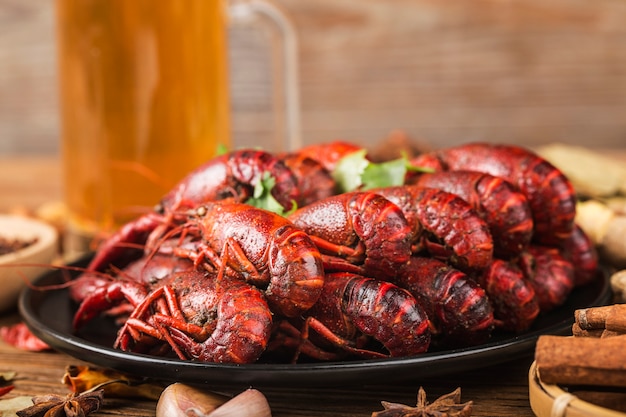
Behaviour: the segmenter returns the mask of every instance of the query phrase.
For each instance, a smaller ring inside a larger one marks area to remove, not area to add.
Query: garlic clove
[[[180,383],[174,383],[165,388],[158,401],[156,409],[156,417],[175,417],[204,416],[208,415],[230,399],[229,397],[213,393],[205,392],[191,386]]]
[[[271,417],[271,410],[266,398],[260,391],[250,388],[236,396],[206,416],[209,417]]]
[[[613,294],[616,299],[615,301],[619,303],[626,303],[626,269],[624,269],[619,271],[612,274],[610,278],[610,283]]]

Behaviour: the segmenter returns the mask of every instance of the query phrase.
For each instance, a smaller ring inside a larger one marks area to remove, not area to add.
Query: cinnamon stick
[[[626,387],[626,335],[622,335],[604,338],[555,336],[543,335],[537,341],[535,352],[535,359],[540,378],[544,382],[550,384]]]
[[[582,330],[604,329],[621,333],[626,333],[626,304],[613,304],[613,305],[598,307],[593,307],[576,310],[574,314],[576,324],[578,324]]]
[[[594,337],[601,338],[615,336],[619,335],[623,335],[624,333],[611,330],[603,329],[605,328],[597,329],[587,329],[589,330],[582,329],[578,323],[574,323],[572,326],[572,332],[573,336],[580,337]]]

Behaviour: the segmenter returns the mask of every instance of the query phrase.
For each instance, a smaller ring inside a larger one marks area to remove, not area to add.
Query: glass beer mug
[[[221,146],[232,148],[230,116],[227,25],[258,15],[275,25],[282,36],[284,89],[287,93],[284,112],[289,148],[299,147],[294,32],[285,16],[269,2],[260,0],[229,2],[225,0],[57,0],[58,51],[61,93],[62,154],[63,158],[65,198],[69,215],[66,248],[69,253],[84,251],[97,233],[112,230],[154,206],[167,191],[190,171],[215,156]]]

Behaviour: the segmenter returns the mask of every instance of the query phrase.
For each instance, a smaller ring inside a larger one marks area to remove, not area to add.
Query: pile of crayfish
[[[353,143],[336,141],[282,154],[250,149],[237,150],[218,156],[193,171],[163,197],[154,209],[124,225],[101,244],[83,272],[71,283],[70,295],[78,305],[73,324],[77,331],[98,316],[110,316],[118,326],[114,347],[126,351],[221,363],[253,363],[268,357],[286,361],[415,356],[434,349],[479,345],[488,341],[494,331],[518,333],[528,330],[539,316],[562,305],[575,287],[590,284],[598,275],[598,259],[592,242],[575,223],[576,195],[570,182],[558,169],[528,149],[504,144],[471,143],[380,163],[371,162],[365,149]]]

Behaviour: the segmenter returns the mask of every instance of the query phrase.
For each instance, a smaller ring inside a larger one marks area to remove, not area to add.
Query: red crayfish
[[[576,200],[573,186],[563,173],[546,160],[528,149],[514,145],[479,143],[471,143],[422,154],[412,159],[411,163],[416,166],[432,168],[436,170],[453,171],[463,170],[483,172],[505,179],[517,187],[526,197],[532,211],[534,224],[534,240],[544,245],[558,245],[572,233],[576,208]]]
[[[246,363],[255,362],[264,351],[272,329],[272,314],[266,301],[259,290],[241,280],[219,279],[207,271],[194,268],[193,263],[187,260],[176,260],[174,264],[162,254],[154,257],[145,257],[132,263],[107,285],[101,285],[83,300],[75,315],[74,328],[80,328],[98,314],[119,305],[126,305],[131,308],[121,309],[125,314],[114,346],[127,351],[162,355],[172,350],[180,359],[197,359],[202,361]]]
[[[87,270],[83,272],[74,280],[69,288],[69,295],[79,306],[74,316],[74,328],[78,329],[98,315],[104,313],[122,323],[133,309],[133,304],[137,304],[150,289],[158,286],[161,280],[166,279],[170,274],[191,269],[194,265],[187,259],[157,254],[152,256],[144,256],[131,262],[122,269],[114,268],[108,273]]]
[[[427,352],[431,339],[430,322],[423,308],[409,292],[391,283],[347,272],[327,273],[323,293],[319,300],[306,314],[304,319],[295,326],[292,322],[282,322],[274,342],[279,348],[290,347],[296,349],[295,358],[301,353],[317,359],[338,359],[348,354],[366,358],[409,356]],[[380,348],[372,347],[372,340],[383,346]]]
[[[217,201],[224,201],[244,203],[254,196],[255,189],[263,186],[263,181],[272,179],[271,194],[285,211],[291,210],[300,200],[297,178],[281,159],[271,153],[258,150],[242,149],[216,157],[192,171],[168,192],[162,198],[153,211],[127,223],[101,244],[88,269],[103,271],[112,264],[119,267],[142,255],[144,246],[151,236],[154,241],[174,224],[187,221],[188,214],[201,205]]]
[[[386,277],[393,276],[398,267],[409,260],[411,252],[412,231],[400,209],[394,204],[379,194],[368,192],[352,192],[329,197],[299,209],[288,216],[291,221],[310,236],[320,250],[324,255],[324,267],[326,271],[345,272],[353,272],[367,276]]]
[[[519,190],[506,180],[486,173],[471,171],[460,170],[458,171],[444,171],[422,174],[414,178],[411,183],[423,187],[434,188],[457,195],[470,204],[475,211],[485,220],[493,237],[494,247],[494,255],[505,258],[510,258],[516,256],[530,244],[534,227],[531,210],[526,197]]]
[[[286,166],[290,168],[298,181],[299,195],[298,203],[299,207],[311,204],[338,193],[337,185],[330,172],[317,160],[310,157],[305,154],[295,153],[289,153],[280,156]]]
[[[495,258],[490,265],[477,276],[477,281],[486,292],[494,310],[494,316],[496,327],[501,330],[510,331],[517,333],[528,330],[540,313],[539,304],[533,287],[527,282],[521,269],[513,262]]]
[[[493,309],[487,294],[471,277],[447,264],[433,258],[415,256],[403,266],[394,281],[397,285],[409,291],[424,308],[432,324],[433,332],[433,338],[439,346],[447,346],[474,345],[488,341],[495,326]]]
[[[199,242],[196,249],[175,248],[172,253],[193,260],[196,265],[205,261],[219,269],[223,267],[262,289],[274,311],[288,317],[297,316],[311,307],[318,300],[324,281],[324,273],[321,255],[312,238],[287,219],[274,213],[239,203],[207,203],[199,208],[186,224],[180,225],[180,232],[197,238]]]
[[[240,280],[223,281],[196,269],[172,273],[138,303],[120,330],[114,346],[124,350],[141,351],[139,347],[146,342],[146,337],[167,343],[180,359],[191,359],[214,362],[249,363],[256,361],[265,350],[272,329],[272,313],[265,299],[257,288]],[[147,346],[154,345],[150,339]]]
[[[522,253],[518,261],[518,265],[522,270],[527,281],[534,289],[541,312],[547,312],[563,304],[571,292],[575,285],[574,269],[571,263],[564,258],[558,248],[532,245],[527,250]]]
[[[356,356],[364,358],[394,357],[421,354],[434,345],[445,348],[483,343],[497,330],[520,332],[529,329],[538,315],[563,303],[574,286],[590,282],[597,274],[597,256],[589,239],[574,223],[575,205],[573,188],[560,171],[527,149],[507,145],[469,144],[423,154],[410,161],[412,165],[434,169],[434,173],[416,172],[402,173],[405,185],[360,189],[340,194],[332,174],[342,159],[355,153],[367,159],[365,148],[348,142],[339,141],[307,147],[287,155],[254,150],[239,150],[217,157],[193,171],[159,201],[154,210],[126,224],[101,245],[84,272],[69,289],[72,297],[79,305],[73,323],[78,329],[100,314],[110,315],[121,325],[114,346],[127,351],[174,355],[179,358],[221,362],[248,363],[286,350],[296,361],[301,355],[324,361]],[[273,196],[285,216],[250,205],[261,187]]]
[[[563,243],[562,252],[563,257],[572,264],[574,271],[574,286],[581,286],[589,283],[593,281],[598,277],[599,269],[599,260],[596,248],[590,237],[583,231],[581,227],[575,224],[572,233],[568,239]]]
[[[306,157],[318,161],[328,172],[333,173],[333,172],[342,159],[351,154],[357,152],[367,152],[363,147],[347,141],[338,140],[327,143],[321,143],[302,147],[294,153],[302,157]]]
[[[384,197],[399,207],[413,230],[412,253],[416,254],[425,249],[431,256],[448,261],[460,269],[465,270],[479,270],[487,266],[493,257],[493,240],[487,224],[468,203],[458,196],[448,192],[432,188],[427,188],[414,185],[406,185],[373,189],[372,191]]]
[[[286,316],[296,316],[309,308],[317,301],[323,285],[324,273],[320,253],[310,237],[288,220],[277,214],[241,203],[213,202],[202,205],[183,218],[178,216],[178,222],[161,231],[159,217],[155,215],[150,216],[151,221],[143,221],[146,217],[124,227],[104,245],[105,249],[116,253],[128,245],[128,238],[140,239],[131,243],[138,245],[149,243],[144,252],[170,254],[193,260],[194,264],[214,271],[224,269],[226,273],[233,274],[263,289],[270,304],[276,312]],[[102,251],[90,264],[90,269],[95,268],[93,264],[97,261],[99,267],[105,263],[99,258],[112,258]],[[181,236],[180,245],[163,245],[177,236]],[[138,222],[141,226],[141,233],[135,232],[133,228]],[[119,267],[123,267],[112,260],[110,262]],[[186,243],[182,246],[183,236]]]
[[[288,212],[293,206],[294,202],[299,201],[299,189],[296,177],[280,158],[268,152],[259,150],[241,149],[216,157],[192,171],[162,198],[157,208],[159,212],[173,212],[196,207],[207,202],[222,200],[230,200],[240,202],[244,202],[253,196],[254,190],[265,179],[269,176],[273,179],[274,185],[270,191],[273,196]]]

